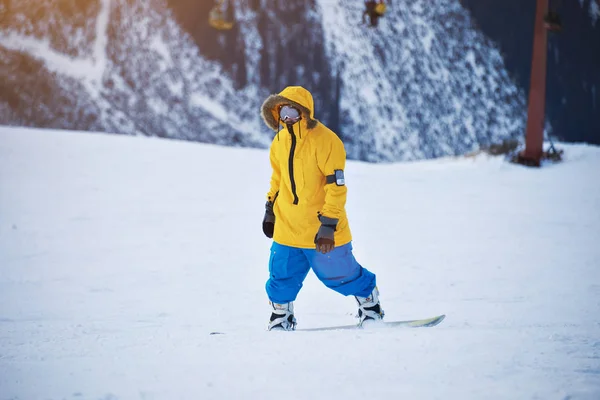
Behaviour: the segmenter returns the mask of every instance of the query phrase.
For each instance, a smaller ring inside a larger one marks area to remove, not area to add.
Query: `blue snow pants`
[[[303,282],[311,268],[320,281],[324,283],[327,287],[346,296],[351,295],[366,297],[370,295],[376,285],[376,276],[371,272],[361,266],[353,256],[351,243],[335,248],[327,254],[323,254],[314,249],[298,248],[282,245],[273,241],[269,263],[269,269],[270,277],[266,284],[266,290],[270,301],[277,303],[285,303],[294,301],[303,284]]]

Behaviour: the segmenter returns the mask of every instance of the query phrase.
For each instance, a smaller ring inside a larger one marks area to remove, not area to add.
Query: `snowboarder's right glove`
[[[321,225],[315,237],[314,241],[316,245],[316,249],[323,254],[330,252],[335,247],[334,240],[334,233],[337,227],[338,219],[326,217],[322,215],[319,215],[319,220],[321,221]]]
[[[265,205],[265,213],[262,224],[262,228],[265,235],[269,238],[273,238],[275,220],[275,216],[273,210],[273,202],[268,201]]]

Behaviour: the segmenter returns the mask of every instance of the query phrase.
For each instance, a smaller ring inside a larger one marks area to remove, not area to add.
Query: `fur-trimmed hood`
[[[263,103],[261,110],[261,115],[264,121],[269,128],[278,131],[280,126],[280,123],[278,111],[280,106],[287,105],[292,105],[301,111],[302,121],[304,121],[308,129],[313,129],[318,125],[319,121],[314,118],[314,102],[311,93],[306,89],[300,86],[288,86],[278,94],[270,95]]]

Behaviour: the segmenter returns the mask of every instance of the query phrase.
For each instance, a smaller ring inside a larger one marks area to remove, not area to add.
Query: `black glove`
[[[335,245],[334,240],[334,233],[336,229],[339,220],[334,218],[329,218],[319,214],[319,220],[321,221],[321,225],[315,237],[314,241],[316,245],[316,249],[323,254],[327,253],[334,249]]]
[[[262,228],[265,235],[269,238],[273,238],[275,220],[275,216],[273,210],[273,202],[268,201],[265,205],[265,213],[262,224]]]

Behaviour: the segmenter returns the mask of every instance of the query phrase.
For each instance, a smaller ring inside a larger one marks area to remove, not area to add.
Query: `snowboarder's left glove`
[[[273,238],[275,220],[275,216],[273,210],[273,202],[268,201],[265,205],[265,213],[262,224],[262,228],[265,235],[269,238]]]
[[[323,254],[330,252],[335,247],[334,238],[334,233],[337,227],[338,219],[326,217],[322,215],[319,215],[319,220],[321,221],[321,225],[315,237],[314,241],[316,245],[316,249]]]

